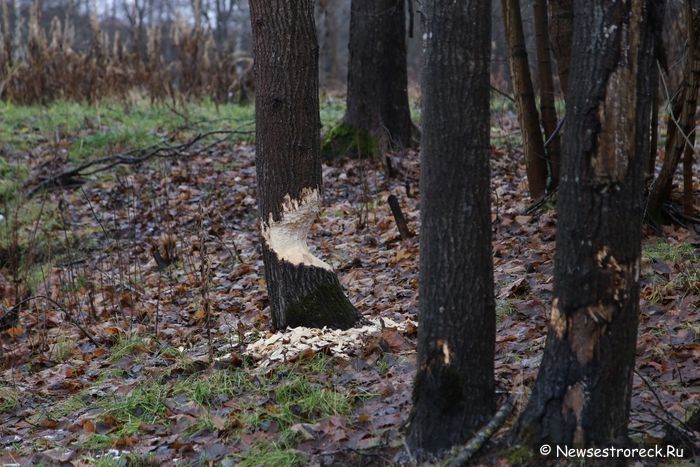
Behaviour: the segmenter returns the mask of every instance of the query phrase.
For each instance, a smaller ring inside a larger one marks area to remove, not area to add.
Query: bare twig
[[[547,140],[544,144],[545,149],[547,148],[558,135],[563,127],[564,124],[566,119],[566,113],[558,123],[555,129]]]
[[[231,130],[215,130],[198,134],[186,142],[176,145],[155,145],[148,147],[111,155],[87,161],[77,166],[45,179],[39,183],[26,194],[29,199],[40,191],[51,186],[61,185],[77,177],[91,175],[108,170],[119,165],[137,165],[154,158],[163,158],[188,156],[190,157],[198,155],[219,144],[233,135],[240,134],[253,134],[253,131]],[[215,135],[225,135],[225,137],[219,138],[213,142],[192,152],[186,152],[201,141]]]
[[[490,85],[490,89],[501,95],[507,99],[513,102],[515,102],[515,98],[503,91],[492,85]]]
[[[55,306],[63,312],[65,316],[71,324],[75,325],[92,343],[99,347],[100,345],[95,339],[90,332],[87,331],[81,324],[77,322],[68,310],[62,305],[56,301],[49,297],[45,295],[34,295],[23,300],[17,303],[13,308],[17,308],[26,303],[37,300],[44,300]]]
[[[683,129],[683,127],[678,117],[674,114],[673,109],[671,104],[672,100],[672,96],[670,94],[663,71],[658,63],[657,63],[662,84],[667,98],[667,102],[666,104],[669,115],[677,130],[683,139],[685,143],[693,152],[693,153],[697,154],[694,143],[690,140],[690,135],[697,129],[693,128],[690,134],[686,134]]]
[[[634,369],[634,373],[640,378],[651,392],[656,400],[658,407],[666,414],[667,418],[674,421],[678,423],[683,430],[679,430],[678,427],[674,427],[679,431],[683,432],[690,440],[694,437],[694,433],[692,429],[683,421],[668,411],[665,407],[655,389],[644,375],[641,374],[638,370]],[[662,420],[671,426],[673,425],[667,420]]]

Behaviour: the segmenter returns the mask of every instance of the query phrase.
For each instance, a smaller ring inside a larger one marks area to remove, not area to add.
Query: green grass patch
[[[110,416],[122,425],[123,434],[131,434],[136,432],[141,422],[155,423],[166,410],[165,401],[171,391],[169,386],[152,381],[136,387],[130,392],[124,396],[109,398],[102,401],[99,406],[102,411],[102,417]]]
[[[24,180],[28,177],[30,169],[27,164],[16,160],[10,161],[0,157],[0,205],[4,205],[14,199],[19,191]]]
[[[225,369],[207,370],[181,379],[175,382],[164,382],[174,376],[166,371],[157,379],[146,380],[125,393],[107,395],[87,389],[59,403],[41,414],[51,419],[74,418],[89,409],[95,419],[112,427],[112,431],[106,434],[93,433],[80,447],[89,451],[101,451],[117,445],[126,437],[138,437],[143,424],[165,424],[170,413],[166,404],[167,400],[191,401],[205,409],[195,423],[187,429],[186,434],[190,435],[205,430],[213,432],[220,430],[220,436],[227,438],[242,433],[268,429],[274,423],[279,431],[271,443],[257,446],[240,456],[241,465],[299,465],[305,462],[305,456],[294,449],[300,438],[291,428],[295,423],[313,423],[334,415],[350,416],[357,396],[337,390],[330,382],[329,375],[333,372],[332,359],[324,355],[317,355],[310,359],[294,364],[282,365],[263,374],[247,369]],[[140,336],[125,334],[116,342],[111,358],[130,355],[149,345],[146,339]],[[210,409],[220,406],[231,400],[237,407],[221,426]],[[97,389],[104,387],[106,379],[118,384],[121,371],[106,368],[95,384]],[[178,365],[182,353],[163,348],[172,359],[171,367]],[[104,462],[107,458],[93,457],[94,461]]]
[[[515,306],[506,299],[496,299],[496,317],[498,322],[502,321],[507,316],[511,316],[515,314],[516,310]]]
[[[321,98],[320,107],[320,116],[323,128],[322,132],[324,134],[332,128],[343,119],[346,110],[345,99],[331,96],[325,96]]]
[[[0,389],[0,413],[5,413],[14,411],[18,407],[20,403],[21,397],[20,392],[16,389],[11,387],[3,386]]]
[[[288,409],[301,420],[310,420],[323,418],[334,415],[344,415],[349,413],[351,409],[351,403],[346,396],[336,391],[308,381],[304,375],[294,376],[291,381],[278,387],[276,391],[277,403],[283,407]]]
[[[148,352],[151,345],[150,341],[145,337],[130,333],[126,333],[118,336],[116,343],[112,346],[109,361],[114,362],[118,361],[125,357],[138,353]]]
[[[212,373],[203,376],[199,375],[190,377],[175,384],[173,391],[176,394],[184,394],[190,399],[203,406],[212,406],[219,405],[232,397],[253,389],[253,386],[246,374],[241,371],[217,370]]]
[[[339,392],[334,389],[312,381],[304,373],[290,373],[285,375],[272,392],[274,398],[266,406],[250,408],[244,415],[244,424],[254,428],[262,425],[267,421],[275,421],[283,432],[295,423],[306,422],[314,422],[335,415],[349,415],[353,405],[351,396]]]
[[[93,105],[58,101],[45,106],[20,106],[9,103],[0,103],[0,112],[4,116],[0,128],[0,141],[19,151],[26,151],[40,144],[69,141],[69,157],[74,160],[102,156],[109,152],[144,147],[159,142],[165,135],[180,132],[202,132],[217,129],[252,129],[251,124],[254,120],[254,107],[229,104],[217,106],[210,101],[191,103],[176,109],[165,106],[153,105],[144,100],[134,103],[121,103],[105,101]],[[239,139],[248,139],[251,137],[240,135]]]
[[[218,406],[232,399],[236,400],[239,405],[235,419],[230,429],[225,430],[231,434],[240,430],[253,431],[265,428],[274,421],[280,429],[280,440],[291,446],[296,436],[287,429],[296,423],[305,422],[311,423],[335,415],[349,415],[353,407],[355,396],[337,391],[328,383],[320,383],[318,379],[326,380],[330,367],[331,359],[323,355],[317,355],[312,359],[292,365],[283,365],[266,374],[260,375],[242,370],[217,370],[196,374],[175,383],[172,390],[173,395],[184,395],[190,400],[207,409]],[[204,417],[192,429],[214,429],[213,424]]]
[[[82,445],[83,448],[94,450],[108,448],[112,446],[114,442],[114,437],[105,434],[93,433]]]
[[[48,418],[54,420],[58,420],[69,415],[75,414],[75,413],[88,407],[88,404],[85,399],[83,394],[76,394],[60,402],[49,409],[47,413]]]
[[[659,260],[671,262],[675,264],[698,258],[698,256],[693,245],[688,243],[674,244],[664,241],[658,241],[644,246],[642,251],[643,257],[652,260]]]
[[[697,267],[692,269],[686,269],[674,278],[674,284],[685,293],[700,294],[700,271]]]
[[[69,360],[73,355],[76,351],[76,346],[74,341],[65,336],[59,335],[57,339],[51,350],[51,355],[54,361],[59,362],[65,362]]]
[[[151,456],[144,456],[134,453],[120,452],[122,453],[117,454],[113,452],[107,452],[99,455],[88,456],[82,459],[81,460],[81,465],[87,464],[97,467],[115,467],[136,466],[140,467],[153,466],[161,465]]]
[[[238,466],[241,467],[292,467],[301,465],[305,462],[306,458],[304,454],[298,451],[273,443],[268,445],[262,444],[256,446],[248,452],[243,455]]]

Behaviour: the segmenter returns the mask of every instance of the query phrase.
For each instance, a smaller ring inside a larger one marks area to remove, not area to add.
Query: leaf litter
[[[29,291],[13,279],[6,261],[0,271],[3,311],[30,292],[55,301],[32,300],[21,308],[16,321],[1,330],[0,457],[3,463],[88,465],[104,462],[203,463],[270,465],[365,463],[378,466],[392,463],[403,444],[401,432],[410,410],[418,316],[418,237],[401,241],[386,200],[391,193],[398,197],[411,230],[419,234],[419,155],[413,151],[390,155],[398,177],[388,178],[379,163],[348,160],[324,167],[324,207],[310,234],[310,251],[334,267],[351,300],[367,321],[348,332],[300,328],[271,333],[256,217],[254,148],[246,143],[222,143],[192,158],[163,160],[94,177],[78,189],[51,191],[43,202],[62,208],[59,218],[38,219],[48,238],[54,238]],[[634,378],[630,430],[637,443],[661,441],[676,419],[686,421],[700,400],[699,240],[695,233],[666,226],[661,237],[645,232],[637,371]],[[529,216],[522,154],[507,142],[492,148],[493,186],[492,212],[497,324],[496,375],[499,395],[516,394],[522,406],[539,366],[547,329],[547,314],[551,303],[556,216],[553,208]],[[31,151],[33,172],[60,164],[50,142]],[[210,269],[206,279],[200,274],[203,250]],[[74,323],[80,324],[98,343],[92,343]],[[210,317],[201,297],[206,286]]]

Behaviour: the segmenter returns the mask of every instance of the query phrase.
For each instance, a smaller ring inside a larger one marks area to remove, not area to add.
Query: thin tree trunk
[[[336,275],[330,266],[312,254],[306,243],[307,234],[320,209],[321,174],[319,130],[320,126],[318,84],[318,50],[314,24],[312,0],[250,0],[255,56],[256,128],[256,160],[259,211],[261,220],[263,255],[273,326],[278,329],[297,326],[349,328],[359,319],[358,314],[345,296]]]
[[[545,140],[549,140],[556,130],[557,124],[557,115],[555,107],[555,99],[549,35],[548,33],[547,0],[534,0],[534,22],[538,64],[538,71],[540,95],[541,120],[545,135]],[[558,184],[560,164],[560,140],[558,136],[550,142],[549,146],[545,148],[551,180],[549,188],[553,189]]]
[[[490,2],[486,0],[451,2],[432,0],[424,3],[426,22],[425,64],[422,81],[423,113],[421,192],[420,279],[420,320],[418,346],[418,368],[413,391],[413,407],[409,420],[407,442],[411,452],[422,460],[441,454],[457,443],[462,443],[491,418],[495,407],[494,376],[495,322],[491,244],[489,169],[489,130]]]
[[[650,111],[653,92],[651,73],[654,64],[653,46],[654,36],[650,27],[649,8],[652,0],[629,2],[611,2],[607,0],[576,0],[571,70],[567,108],[567,131],[564,137],[562,173],[558,203],[558,220],[555,274],[555,296],[550,317],[550,329],[539,373],[527,407],[516,426],[516,432],[525,443],[536,446],[543,444],[577,446],[608,445],[626,438],[639,311],[639,277],[644,178],[648,164],[647,157],[650,140]]]
[[[655,176],[655,172],[658,149],[658,137],[659,115],[659,94],[658,90],[659,86],[659,74],[658,65],[652,69],[652,84],[655,91],[652,96],[650,129],[651,133],[650,141],[649,164],[647,174],[647,185],[649,186]],[[656,47],[661,46],[657,42]]]
[[[571,47],[574,15],[573,4],[573,0],[549,0],[549,19],[550,37],[553,51],[557,64],[557,70],[562,94],[566,99],[571,56]]]
[[[686,140],[694,131],[698,91],[700,87],[700,37],[700,9],[692,8],[692,0],[687,0],[688,18],[688,54],[679,96],[681,108],[678,112],[676,106],[672,106],[673,112],[668,118],[668,136],[665,149],[665,158],[658,176],[652,186],[649,202],[649,210],[652,216],[656,217],[661,210],[662,203],[670,197],[673,184],[673,177],[683,156],[686,146],[690,141],[691,149],[695,142]]]
[[[352,0],[351,7],[347,104],[347,111],[344,121],[352,127],[363,130],[379,141],[380,147],[402,148],[410,146],[411,138],[411,128],[410,111],[407,90],[405,0]]]
[[[685,150],[683,168],[683,201],[684,213],[689,216],[694,216],[693,178],[694,142],[695,144],[695,131],[688,137],[693,145],[687,145]]]
[[[539,119],[529,67],[522,23],[522,19],[519,0],[501,0],[502,10],[506,34],[512,82],[515,95],[523,142],[530,195],[533,199],[540,199],[546,194],[548,172],[544,143],[540,129]]]

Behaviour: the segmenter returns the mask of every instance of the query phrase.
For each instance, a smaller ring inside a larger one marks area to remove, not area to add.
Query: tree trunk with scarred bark
[[[321,180],[318,77],[318,50],[314,22],[312,0],[250,0],[255,58],[256,124],[256,166],[263,255],[273,326],[278,329],[297,326],[349,328],[359,319],[358,313],[346,297],[335,273],[329,265],[311,253],[306,242],[307,234],[320,209]]]
[[[524,442],[536,446],[544,443],[574,446],[606,445],[624,440],[627,433],[638,321],[641,226],[644,209],[644,179],[648,163],[652,96],[655,91],[651,70],[655,65],[653,51],[654,36],[650,27],[651,0],[612,3],[608,0],[576,0],[567,117],[559,195],[554,299],[550,317],[550,329],[539,373],[527,407],[516,426],[516,432]]]
[[[424,3],[423,10],[426,15],[425,65],[422,79],[423,119],[421,174],[420,317],[418,348],[418,368],[413,391],[413,407],[409,420],[407,443],[412,453],[420,460],[430,459],[465,441],[491,418],[495,406],[494,377],[495,320],[491,247],[489,141],[490,2],[486,0],[469,0],[454,2],[432,0]]]
[[[531,197],[536,200],[541,198],[546,194],[548,172],[547,161],[536,102],[528,61],[527,51],[524,36],[521,11],[519,0],[501,0],[503,18],[505,27],[512,83],[515,96],[524,149],[528,184]]]

